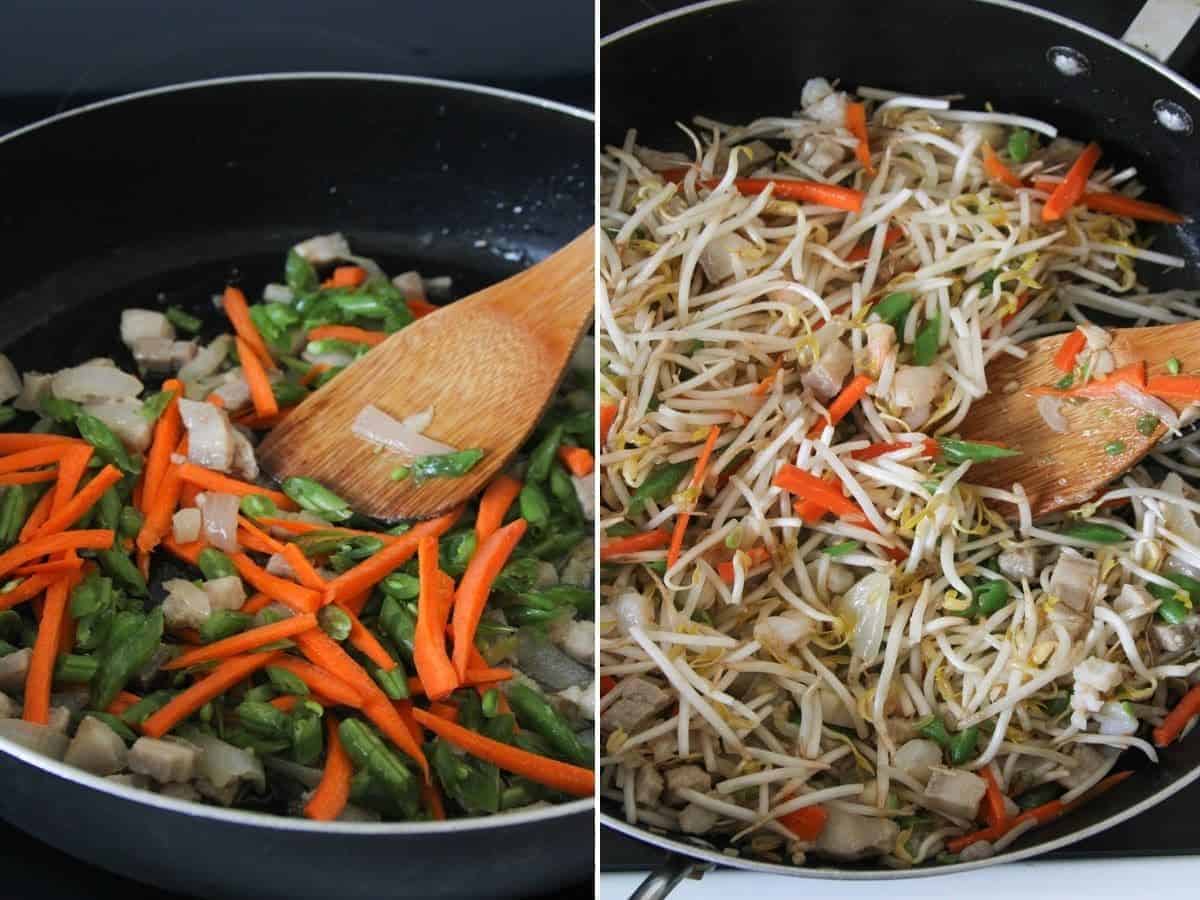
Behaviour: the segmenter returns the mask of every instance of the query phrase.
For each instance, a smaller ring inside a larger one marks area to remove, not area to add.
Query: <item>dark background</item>
[[[541,96],[588,109],[593,108],[594,10],[591,0],[528,0],[435,2],[343,0],[212,0],[186,5],[178,0],[1,0],[0,5],[0,133],[98,99],[166,84],[241,74],[293,71],[351,71],[417,75],[470,81]],[[0,822],[0,897],[63,900],[117,896],[127,900],[168,900],[172,896],[77,862]],[[588,883],[570,895],[590,898],[594,892]],[[397,857],[398,879],[404,867],[421,862]],[[181,853],[205,853],[199,848],[179,848]]]
[[[1200,853],[1200,831],[1194,827],[1196,807],[1200,802],[1200,783],[1184,789],[1150,811],[1066,849],[1047,854],[1045,858],[1078,859],[1124,856],[1184,855]],[[1035,0],[1031,5],[1056,12],[1114,36],[1121,36],[1143,5],[1143,0]],[[649,845],[635,841],[607,828],[601,828],[601,868],[610,871],[638,871],[656,868],[666,860],[667,854]],[[605,36],[656,15],[688,5],[687,0],[600,0],[601,34]],[[1190,32],[1167,63],[1194,82],[1200,82],[1200,27],[1198,23]],[[600,65],[603,74],[604,59],[602,50]],[[817,0],[795,0],[798,4]]]

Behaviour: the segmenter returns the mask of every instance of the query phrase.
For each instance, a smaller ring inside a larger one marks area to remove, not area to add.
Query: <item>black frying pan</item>
[[[620,145],[628,128],[637,128],[639,144],[691,152],[676,124],[700,114],[725,122],[746,122],[762,116],[789,114],[799,106],[799,90],[807,78],[822,75],[853,87],[860,84],[930,95],[960,92],[967,96],[959,108],[981,108],[989,100],[999,109],[1053,122],[1064,136],[1101,142],[1107,160],[1136,165],[1151,197],[1193,217],[1188,225],[1158,231],[1156,246],[1187,258],[1191,265],[1165,279],[1143,270],[1148,283],[1200,287],[1200,89],[1145,55],[1101,33],[1045,11],[1005,0],[964,3],[960,0],[840,0],[834,3],[798,3],[793,0],[720,0],[681,9],[618,32],[602,42],[602,143]],[[725,856],[720,846],[628,825],[614,805],[601,808],[604,824],[679,854],[639,897],[663,897],[692,860],[781,874],[843,878],[896,878],[948,873],[1031,856],[1084,838],[1152,806],[1200,776],[1200,733],[1161,753],[1160,766],[1145,765],[1140,754],[1127,754],[1120,765],[1139,769],[1135,777],[1070,816],[1026,834],[1003,853],[985,861],[903,870],[821,864],[800,868]],[[1059,67],[1065,55],[1086,71],[1069,77]],[[1186,125],[1171,131],[1162,121]]]
[[[125,359],[117,334],[121,307],[178,304],[213,315],[209,297],[229,281],[255,287],[278,279],[287,246],[314,233],[343,230],[359,253],[377,258],[387,271],[453,275],[456,296],[499,280],[564,245],[593,222],[593,123],[584,111],[509,93],[447,82],[363,75],[281,75],[217,81],[157,90],[73,111],[0,138],[0,249],[6,274],[0,290],[0,347],[20,369],[52,370],[103,354]],[[0,740],[0,817],[86,861],[180,892],[222,897],[341,898],[476,896],[530,896],[589,878],[593,856],[593,806],[587,799],[510,816],[421,824],[327,824],[183,803],[106,782]]]

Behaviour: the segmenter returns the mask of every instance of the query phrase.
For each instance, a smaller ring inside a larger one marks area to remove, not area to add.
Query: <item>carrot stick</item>
[[[1156,396],[1188,400],[1200,400],[1200,377],[1180,375],[1173,376],[1167,375],[1151,376],[1147,382],[1146,388],[1148,392]]]
[[[763,563],[770,559],[770,553],[765,547],[756,546],[744,551],[749,558],[749,562],[746,568],[747,570]],[[717,567],[718,575],[727,583],[731,583],[735,580],[736,574],[733,561],[721,562]]]
[[[450,610],[450,599],[443,590],[438,565],[438,543],[436,538],[429,536],[421,540],[418,551],[419,571],[419,591],[417,619],[414,631],[413,659],[418,677],[431,699],[440,700],[450,695],[459,684],[458,674],[446,650],[445,632]]]
[[[58,480],[52,492],[54,496],[51,509],[53,513],[59,512],[67,503],[76,491],[91,458],[93,450],[89,444],[84,447],[76,448],[64,455],[58,465]]]
[[[45,725],[48,721],[53,673],[58,654],[63,619],[66,613],[70,581],[66,578],[61,578],[52,583],[47,591],[41,620],[30,659],[25,684],[23,717],[25,721]]]
[[[100,550],[111,548],[114,540],[114,531],[101,529],[62,532],[51,535],[38,537],[16,545],[0,555],[0,576],[6,575],[22,565],[43,556],[62,551],[87,549]]]
[[[72,445],[55,444],[22,451],[0,458],[0,473],[9,473],[57,463],[64,457],[81,449]]]
[[[420,540],[427,535],[439,537],[454,525],[463,510],[459,507],[439,517],[419,523],[388,546],[326,584],[326,596],[334,600],[355,595],[371,588],[394,570],[405,563],[416,553]]]
[[[311,329],[308,333],[309,340],[319,340],[332,339],[367,345],[374,347],[384,342],[389,336],[386,332],[373,331],[358,327],[342,325],[322,325]]]
[[[499,528],[509,508],[519,495],[523,485],[520,481],[502,473],[487,485],[479,501],[479,509],[476,520],[476,532],[477,542],[481,543]]]
[[[443,821],[447,818],[440,790],[436,783],[421,784],[421,796],[423,804],[433,820],[438,821]]]
[[[235,287],[227,286],[223,294],[223,308],[235,330],[236,334],[248,344],[253,353],[267,369],[275,368],[274,361],[268,348],[253,322],[245,296],[241,290]]]
[[[321,779],[304,809],[304,813],[308,818],[320,821],[331,821],[337,819],[345,808],[349,799],[353,766],[340,740],[337,720],[332,716],[326,716],[326,729],[327,735],[326,760]]]
[[[801,841],[816,841],[825,827],[828,817],[828,811],[818,803],[811,806],[801,808],[780,817],[778,821]]]
[[[208,546],[205,541],[199,540],[184,544],[180,544],[174,540],[173,536],[168,534],[162,540],[162,547],[176,557],[195,565],[201,552]]]
[[[1087,181],[1101,155],[1101,148],[1093,141],[1087,145],[1069,169],[1064,179],[1053,191],[1043,207],[1042,216],[1043,221],[1055,221],[1062,218],[1069,209],[1079,201],[1085,192]]]
[[[283,653],[276,651],[271,653],[255,653],[233,657],[223,661],[207,675],[176,696],[142,723],[142,732],[148,736],[160,738],[176,725],[198,710],[208,702],[247,678],[257,670],[274,663]]]
[[[272,666],[289,672],[297,677],[313,692],[323,695],[338,704],[356,708],[361,707],[364,699],[361,691],[321,667],[289,655],[283,655]]]
[[[1007,820],[1008,816],[1004,800],[1004,796],[990,763],[981,770],[981,774],[986,783],[986,791],[984,801],[984,818],[988,825],[1001,825]]]
[[[873,381],[866,374],[858,374],[841,392],[828,407],[828,424],[835,425],[839,423],[862,398]],[[808,436],[812,438],[819,437],[826,424],[818,420],[810,430]]]
[[[350,618],[351,628],[347,639],[350,644],[382,670],[389,671],[397,667],[397,663],[386,649],[369,629],[365,627],[356,614],[341,604],[337,605]]]
[[[1086,345],[1086,335],[1081,331],[1077,329],[1066,337],[1056,353],[1053,362],[1055,367],[1064,372],[1071,372],[1074,368],[1077,357]]]
[[[0,485],[11,486],[49,482],[57,480],[58,476],[57,468],[10,473],[0,475]]]
[[[135,704],[141,701],[141,697],[129,691],[120,691],[105,711],[113,715],[119,715]]]
[[[867,259],[870,251],[870,242],[865,242],[852,248],[844,259],[849,262],[855,262]],[[886,231],[883,242],[883,249],[889,248],[905,236],[904,230],[897,226],[889,226]]]
[[[460,678],[465,677],[477,627],[486,605],[492,584],[525,533],[527,525],[525,519],[518,519],[496,532],[481,544],[471,559],[461,580],[454,600],[453,619],[454,650],[453,661]]]
[[[174,378],[163,382],[162,390],[175,393],[155,425],[153,438],[146,460],[142,482],[142,498],[138,508],[147,513],[154,497],[170,464],[170,458],[183,433],[183,428],[177,400],[183,395],[183,384]]]
[[[861,212],[864,195],[862,191],[826,183],[789,179],[771,179],[739,178],[734,181],[735,188],[743,195],[757,196],[769,185],[774,185],[773,196],[778,199],[817,204],[853,212]],[[687,169],[674,169],[658,173],[667,181],[681,182],[686,174]],[[700,186],[712,189],[719,183],[715,178],[699,182]]]
[[[377,532],[346,528],[323,523],[317,523],[300,520],[269,517],[261,517],[257,520],[260,525],[268,528],[277,529],[294,534],[307,534],[315,531],[332,532],[349,535],[359,535],[375,537],[387,545],[400,541],[403,535],[393,535],[382,532]]]
[[[1080,201],[1085,207],[1097,211],[1144,221],[1151,221],[1172,224],[1180,224],[1187,221],[1186,217],[1164,206],[1131,198],[1123,194],[1114,192],[1090,192],[1082,194]]]
[[[229,556],[241,576],[258,591],[264,592],[300,614],[314,612],[321,606],[322,596],[318,592],[273,575],[258,565],[244,553],[240,552]]]
[[[453,702],[449,703],[443,702],[431,702],[428,709],[429,714],[450,722],[456,722],[458,713],[458,708]]]
[[[594,459],[590,451],[585,448],[562,445],[557,452],[560,460],[575,477],[582,477],[592,473],[594,466]]]
[[[46,574],[36,574],[27,578],[10,591],[0,594],[0,610],[6,610],[36,597],[49,586],[57,580],[57,576]]]
[[[511,670],[496,668],[469,668],[459,686],[467,686],[474,687],[482,685],[491,686],[510,680],[514,677]],[[422,679],[418,676],[412,676],[407,679],[407,683],[410,694],[415,696],[428,695]]]
[[[35,533],[48,518],[51,512],[54,492],[50,490],[43,494],[34,507],[19,534],[18,541],[24,542],[32,538]]]
[[[166,670],[180,669],[215,660],[228,658],[253,651],[263,646],[295,635],[303,631],[318,627],[315,614],[305,613],[245,631],[186,652],[165,663],[162,668]]]
[[[185,482],[194,484],[206,490],[243,496],[254,494],[270,498],[279,508],[295,512],[299,507],[285,494],[232,478],[206,469],[192,463],[185,463],[178,466],[180,478]]]
[[[989,178],[1014,188],[1022,187],[1024,182],[1000,159],[988,142],[983,141],[982,148],[983,167]]]
[[[695,465],[689,484],[689,489],[699,497],[708,464],[712,455],[716,441],[720,433],[720,427],[715,424],[711,426],[704,445]],[[679,558],[691,511],[685,509],[677,516],[667,555],[667,568],[673,567]]]
[[[429,302],[423,298],[407,298],[405,302],[413,316],[418,319],[436,312],[441,308]]]
[[[424,727],[468,753],[510,772],[575,796],[590,797],[594,792],[595,776],[591,770],[549,759],[491,739],[451,722],[447,721],[418,708],[413,708],[414,718]]]
[[[52,514],[36,533],[40,536],[56,533],[71,527],[95,505],[108,488],[114,485],[122,479],[123,473],[113,465],[106,465],[104,469],[57,511]]]
[[[279,407],[265,368],[255,351],[245,339],[239,335],[236,339],[236,345],[243,375],[249,387],[255,412],[260,417],[273,416],[279,412]]]
[[[599,409],[599,436],[600,446],[603,447],[607,444],[607,437],[615,420],[618,410],[618,405],[613,403],[601,403]]]
[[[1183,730],[1191,719],[1200,713],[1200,685],[1189,690],[1164,719],[1161,725],[1153,729],[1152,735],[1155,745],[1161,748],[1167,746],[1175,740]]]
[[[1093,380],[1076,388],[1062,389],[1045,386],[1037,386],[1027,390],[1034,396],[1045,395],[1067,396],[1093,398],[1112,396],[1118,383],[1127,383],[1141,390],[1146,390],[1148,386],[1145,361],[1143,360],[1116,369],[1104,378]]]
[[[329,287],[347,287],[351,288],[359,286],[367,280],[367,271],[359,266],[339,266],[334,269],[330,278],[324,283]]]
[[[302,698],[294,694],[289,694],[273,698],[267,702],[272,706],[288,714],[298,705]]]
[[[857,159],[868,174],[873,175],[877,173],[872,163],[864,104],[859,102],[846,103],[845,118],[845,126],[857,140],[855,151]]]
[[[613,557],[666,547],[671,543],[672,534],[662,529],[654,530],[611,540],[601,546],[599,555],[601,560],[606,560]]]
[[[284,552],[285,544],[259,528],[252,522],[239,514],[238,518],[239,532],[239,542],[256,552],[271,554]]]
[[[25,576],[41,574],[56,575],[75,571],[81,568],[85,560],[76,555],[74,558],[63,559],[40,563],[24,565],[13,571],[16,576]]]
[[[786,463],[773,479],[772,484],[815,503],[841,517],[864,518],[862,511],[856,503],[842,494],[839,488],[792,465]]]
[[[268,594],[261,592],[257,592],[245,601],[239,611],[253,615],[265,608],[275,601]]]
[[[150,553],[171,530],[172,518],[178,506],[183,485],[180,471],[181,467],[177,465],[169,465],[148,505],[143,522],[136,539],[136,545],[140,551]]]
[[[85,446],[85,442],[78,438],[52,434],[22,433],[0,433],[0,456],[52,445]]]
[[[320,363],[311,366],[311,368],[304,374],[300,380],[300,384],[307,387],[319,378],[322,374],[334,368],[328,364]]]
[[[324,580],[297,544],[292,543],[284,546],[282,554],[302,585],[315,590],[324,591],[326,584]]]

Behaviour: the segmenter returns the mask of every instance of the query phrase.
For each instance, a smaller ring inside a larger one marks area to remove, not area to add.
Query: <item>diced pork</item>
[[[0,690],[10,694],[19,694],[23,693],[25,681],[33,651],[29,648],[25,648],[0,657]]]
[[[704,834],[710,831],[715,825],[719,818],[719,814],[690,802],[680,813],[678,820],[679,829],[685,834]]]
[[[292,249],[310,263],[319,265],[347,258],[351,253],[351,249],[345,237],[340,232],[323,235],[318,235],[296,244]]]
[[[232,429],[225,411],[211,404],[180,398],[178,402],[178,408],[189,438],[188,459],[201,466],[223,472],[229,472],[233,460],[234,444]]]
[[[83,719],[68,746],[64,761],[94,774],[103,776],[118,773],[125,767],[127,756],[127,749],[121,737],[106,724],[99,719],[92,716],[88,716]]]
[[[926,739],[917,738],[908,741],[899,747],[895,753],[893,763],[896,768],[906,773],[919,782],[925,783],[929,778],[933,768],[940,765],[942,761],[942,748],[934,742]]]
[[[128,752],[128,766],[134,773],[146,775],[160,783],[183,782],[191,780],[194,775],[200,752],[195,746],[181,741],[140,737]]]
[[[955,817],[969,820],[974,819],[979,803],[986,791],[986,783],[984,779],[968,771],[940,766],[932,766],[924,794],[924,803],[929,807]]]
[[[165,314],[152,310],[132,308],[123,310],[121,315],[120,334],[122,342],[132,350],[138,341],[148,339],[160,339],[173,340],[175,336],[175,329]]]
[[[838,393],[853,364],[853,358],[850,349],[840,340],[835,340],[828,343],[823,349],[818,360],[801,378],[802,384],[810,389],[819,400],[826,402]]]
[[[636,803],[645,806],[654,806],[659,803],[664,789],[664,779],[654,766],[646,765],[636,769],[634,798]]]
[[[1148,627],[1151,642],[1162,654],[1176,654],[1189,649],[1200,642],[1200,613],[1191,613],[1182,622],[1172,624],[1156,619],[1152,620]]]
[[[1126,583],[1112,603],[1113,609],[1128,623],[1132,633],[1136,635],[1141,633],[1145,627],[1148,617],[1155,608],[1156,601],[1145,588],[1137,585]]]
[[[22,381],[15,367],[6,355],[0,353],[0,403],[5,403],[20,395],[22,388]]]
[[[20,715],[20,705],[8,695],[4,693],[0,693],[0,718],[12,718]]]
[[[159,372],[170,372],[179,369],[197,355],[198,347],[194,341],[179,341],[164,337],[141,338],[131,346],[132,355],[140,368],[148,371]]]
[[[141,401],[130,398],[87,403],[83,406],[84,412],[95,417],[109,427],[127,449],[139,453],[144,452],[149,446],[152,434],[153,427],[143,414]]]
[[[666,787],[666,799],[668,803],[679,804],[685,802],[677,793],[683,789],[690,789],[702,792],[710,791],[712,784],[712,776],[700,766],[692,764],[688,764],[668,770],[665,775]]]
[[[51,390],[56,398],[74,401],[81,404],[139,397],[144,385],[135,377],[111,365],[91,363],[61,370],[53,375],[51,382]]]
[[[665,708],[671,701],[671,695],[647,679],[635,676],[621,680],[621,696],[605,710],[601,717],[601,721],[606,730],[613,731],[619,729],[629,732],[650,716]]]
[[[1093,602],[1093,597],[1099,576],[1099,561],[1085,557],[1071,548],[1063,548],[1049,580],[1049,593],[1057,598],[1062,603],[1081,613],[1090,612]]]
[[[162,604],[164,619],[167,625],[173,628],[199,628],[207,621],[212,611],[210,600],[206,592],[189,581],[182,579],[172,579],[163,583],[168,593]]]
[[[202,517],[198,508],[189,507],[177,511],[172,518],[172,528],[174,540],[178,543],[190,543],[199,539],[202,523]]]
[[[232,431],[233,441],[233,455],[231,471],[234,475],[246,481],[253,481],[258,477],[260,470],[254,448],[250,441],[236,426]]]
[[[1021,547],[1003,551],[998,558],[998,565],[1001,572],[1007,577],[1015,581],[1019,581],[1023,579],[1032,581],[1038,574],[1038,561],[1036,549],[1029,547]]]
[[[893,403],[904,412],[903,419],[911,428],[917,428],[927,420],[945,381],[945,374],[939,366],[913,366],[903,365],[898,367],[892,381],[891,393]]]
[[[855,860],[892,852],[899,832],[899,826],[887,819],[858,815],[829,807],[826,823],[816,842],[815,850],[839,860]]]
[[[202,591],[207,596],[211,610],[237,610],[241,608],[246,599],[246,591],[241,578],[235,575],[205,581],[202,586]]]
[[[1117,664],[1092,655],[1080,663],[1073,669],[1074,687],[1070,700],[1072,712],[1071,724],[1081,729],[1086,728],[1088,714],[1098,712],[1104,704],[1105,695],[1114,690],[1122,681],[1121,667]]]
[[[12,404],[17,410],[30,411],[39,409],[42,398],[50,393],[53,375],[35,372],[25,372],[22,377],[22,390]]]
[[[754,245],[736,233],[729,233],[713,239],[700,254],[699,263],[710,283],[717,284],[735,275],[733,256],[749,249]]]
[[[765,647],[777,655],[782,655],[790,648],[807,640],[813,629],[812,620],[799,613],[774,616],[768,616],[755,624],[754,637]]]

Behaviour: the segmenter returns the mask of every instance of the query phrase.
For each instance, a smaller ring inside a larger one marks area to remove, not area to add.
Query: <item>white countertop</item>
[[[939,900],[1035,900],[1064,900],[1077,897],[1131,900],[1168,900],[1200,897],[1200,856],[1059,862],[1025,862],[987,868],[972,872],[939,877],[886,881],[840,881],[792,878],[728,870],[713,871],[699,880],[684,880],[671,895],[672,900],[732,900],[748,896],[756,900],[857,900]],[[644,877],[644,873],[605,873],[599,878],[599,900],[625,900]],[[1182,827],[1197,827],[1195,823],[1180,823]]]

